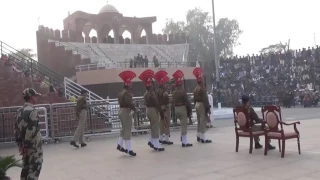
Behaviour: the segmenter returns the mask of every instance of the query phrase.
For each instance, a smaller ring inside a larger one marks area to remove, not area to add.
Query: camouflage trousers
[[[32,148],[33,149],[28,149],[26,154],[22,156],[23,165],[21,173],[20,180],[38,180],[42,168],[43,158],[43,151],[42,149],[38,149]]]

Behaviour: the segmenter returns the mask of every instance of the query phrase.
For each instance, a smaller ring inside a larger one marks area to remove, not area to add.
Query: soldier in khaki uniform
[[[182,147],[190,147],[193,145],[188,143],[187,138],[187,134],[188,118],[191,118],[192,112],[191,104],[190,103],[187,95],[185,91],[182,86],[182,83],[184,75],[182,71],[178,70],[173,74],[173,78],[175,79],[175,83],[176,87],[173,93],[172,94],[172,104],[175,108],[175,114],[176,118],[180,120],[181,124],[181,135]]]
[[[35,109],[33,105],[37,102],[37,96],[41,96],[34,89],[28,88],[23,91],[23,96],[25,103],[22,108],[18,109],[14,132],[17,144],[19,148],[19,151],[22,156],[22,160],[23,164],[20,179],[23,180],[38,180],[42,168],[43,158],[43,153],[41,135],[40,130],[39,119],[39,115],[37,109]]]
[[[118,103],[120,107],[119,112],[119,118],[121,122],[121,129],[120,136],[118,140],[117,150],[127,153],[132,156],[136,156],[136,153],[132,151],[131,142],[131,138],[132,120],[131,111],[135,111],[135,108],[133,103],[131,91],[131,87],[132,83],[131,84],[132,79],[136,77],[135,73],[131,71],[125,71],[119,74],[120,78],[124,81],[124,89],[119,93],[118,98]],[[123,148],[123,141],[124,139],[126,145],[126,149]]]
[[[84,143],[84,134],[85,124],[87,120],[87,99],[86,101],[87,93],[89,93],[85,90],[81,90],[81,96],[78,98],[75,111],[76,111],[76,116],[79,121],[78,127],[77,128],[75,132],[73,140],[69,144],[75,147],[78,148],[80,147],[75,143],[78,142],[79,142],[81,147],[84,147],[88,145]]]
[[[144,98],[146,106],[146,111],[147,117],[150,121],[151,137],[149,140],[148,145],[152,148],[157,151],[164,151],[165,149],[160,146],[159,139],[159,131],[160,117],[162,121],[164,118],[164,116],[160,105],[158,101],[157,96],[152,85],[152,78],[154,77],[154,73],[153,71],[148,69],[143,72],[142,73],[139,77],[145,84],[147,91],[144,95]]]
[[[170,79],[167,75],[167,72],[160,70],[155,74],[154,78],[158,83],[159,88],[156,93],[159,103],[164,114],[164,118],[161,122],[160,120],[160,138],[159,142],[163,144],[171,145],[174,143],[170,141],[169,142],[170,130],[170,124],[171,118],[169,102],[169,96],[167,92],[167,88],[166,83],[170,81]]]
[[[194,69],[193,73],[197,80],[197,85],[193,92],[195,106],[198,119],[198,124],[197,141],[203,143],[210,143],[213,141],[206,139],[205,133],[206,131],[206,125],[207,123],[209,118],[208,114],[211,114],[210,109],[210,105],[208,99],[207,92],[206,94],[206,89],[203,85],[203,73],[201,68],[198,67]]]

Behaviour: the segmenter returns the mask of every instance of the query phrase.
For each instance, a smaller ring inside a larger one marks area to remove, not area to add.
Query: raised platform
[[[161,180],[165,179],[172,180],[246,180],[254,179],[261,180],[318,180],[320,176],[320,168],[318,165],[320,162],[320,132],[318,129],[320,122],[317,118],[313,120],[303,120],[298,128],[301,133],[301,141],[302,155],[298,154],[296,140],[291,140],[287,141],[285,158],[280,158],[280,154],[278,150],[270,151],[267,157],[263,155],[263,149],[253,151],[253,155],[248,153],[249,145],[249,140],[245,138],[240,138],[240,148],[238,153],[235,152],[235,143],[234,126],[210,129],[207,134],[208,138],[212,139],[214,143],[205,145],[196,143],[196,130],[189,130],[188,135],[190,142],[194,144],[194,147],[183,149],[180,144],[180,134],[178,131],[172,132],[172,139],[175,144],[166,148],[166,152],[154,152],[146,145],[149,135],[137,136],[132,138],[134,150],[137,152],[137,157],[130,157],[115,150],[117,138],[114,137],[95,139],[88,143],[88,147],[77,149],[72,148],[67,142],[59,144],[44,145],[44,164],[40,179],[51,180],[87,180],[91,179],[112,180]],[[1,147],[1,156],[7,155],[18,154],[17,148],[7,148]],[[19,179],[19,175],[20,169],[14,168],[7,173],[13,179]],[[303,109],[293,110],[302,113]],[[276,141],[271,143],[277,145]]]

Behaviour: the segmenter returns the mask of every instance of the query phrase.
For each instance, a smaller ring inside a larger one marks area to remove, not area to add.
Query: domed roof
[[[119,11],[112,5],[108,4],[103,7],[101,9],[99,13],[99,14],[104,13],[111,13],[109,12],[115,13],[119,13]]]

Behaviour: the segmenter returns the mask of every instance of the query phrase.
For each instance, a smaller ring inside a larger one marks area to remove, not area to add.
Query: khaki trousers
[[[183,136],[187,135],[187,130],[188,122],[187,111],[186,106],[175,106],[175,114],[176,118],[180,120],[181,126],[181,136]]]
[[[164,135],[170,135],[170,123],[171,119],[170,114],[170,109],[168,106],[166,109],[165,107],[164,115],[166,123],[167,121],[166,126],[165,124],[161,119],[160,122],[160,135],[166,134]],[[168,127],[166,127],[167,124]]]
[[[84,143],[84,131],[85,125],[87,118],[87,110],[84,109],[80,111],[79,118],[79,123],[74,135],[73,141],[78,142],[81,144]]]
[[[147,107],[146,110],[147,118],[149,119],[150,123],[151,134],[151,138],[158,139],[159,137],[159,132],[160,134],[159,129],[160,119],[160,115],[157,109],[153,107]]]
[[[121,136],[123,140],[130,140],[131,138],[132,121],[132,118],[130,114],[131,111],[130,108],[120,108],[119,111],[118,115],[121,123],[121,125],[120,138]]]
[[[198,121],[198,132],[201,133],[205,133],[206,131],[206,125],[208,121],[208,117],[205,111],[205,107],[203,102],[196,102],[195,108],[196,108],[197,117]]]

